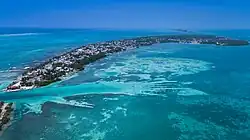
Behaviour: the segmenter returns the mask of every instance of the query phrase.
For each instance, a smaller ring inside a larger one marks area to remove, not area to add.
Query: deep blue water
[[[33,90],[10,93],[0,92],[0,100],[15,102],[17,107],[13,124],[8,128],[0,139],[7,140],[84,140],[123,140],[133,139],[156,140],[185,140],[189,139],[200,140],[250,140],[250,93],[250,55],[250,46],[240,47],[219,47],[208,45],[160,44],[113,55],[90,65],[82,72],[64,81],[46,87]],[[3,88],[20,73],[7,71],[12,66],[21,69],[26,66],[31,66],[55,55],[85,44],[100,41],[133,37],[146,35],[173,34],[179,33],[172,31],[157,32],[151,31],[123,31],[101,30],[51,29],[1,29],[0,34],[0,82]],[[250,30],[211,30],[196,32],[222,35],[242,39],[250,40]]]

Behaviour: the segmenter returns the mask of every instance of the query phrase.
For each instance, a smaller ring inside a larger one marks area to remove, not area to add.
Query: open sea
[[[0,28],[0,100],[16,103],[16,109],[12,124],[1,136],[0,140],[139,140],[250,140],[250,46],[236,47],[221,47],[209,45],[164,44],[149,46],[112,55],[87,66],[85,70],[57,83],[41,88],[25,91],[5,93],[1,91],[21,73],[24,67],[36,65],[54,56],[89,43],[148,35],[181,34],[181,32],[168,30],[164,31],[101,30],[93,29],[84,30],[76,29],[50,29]],[[250,30],[203,30],[195,33],[221,35],[250,41]]]

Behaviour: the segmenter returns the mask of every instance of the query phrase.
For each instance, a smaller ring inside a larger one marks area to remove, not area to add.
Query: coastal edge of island
[[[65,77],[73,74],[80,71],[84,70],[84,66],[103,58],[111,54],[133,49],[144,46],[150,46],[155,44],[166,43],[192,44],[208,44],[220,46],[240,46],[249,45],[249,41],[228,38],[219,36],[211,35],[201,35],[197,34],[193,35],[189,34],[183,34],[181,35],[168,35],[150,36],[138,37],[130,39],[115,40],[90,44],[80,47],[70,51],[58,56],[56,56],[32,68],[27,69],[14,81],[9,85],[7,87],[4,91],[9,92],[31,89],[46,86],[54,82],[61,81]]]
[[[1,136],[4,130],[10,125],[13,114],[14,109],[14,105],[13,103],[9,103],[1,101],[0,102],[0,136]]]

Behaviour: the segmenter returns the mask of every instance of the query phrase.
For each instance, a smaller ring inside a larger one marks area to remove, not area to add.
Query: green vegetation
[[[76,61],[77,62],[70,66],[74,69],[81,70],[85,69],[83,68],[85,64],[86,65],[87,65],[100,59],[105,57],[107,55],[104,53],[98,53],[100,54],[90,56],[90,57]]]
[[[40,81],[38,83],[38,81],[34,84],[39,87],[50,85],[50,84],[55,82],[60,81],[60,79],[56,79],[54,80]]]

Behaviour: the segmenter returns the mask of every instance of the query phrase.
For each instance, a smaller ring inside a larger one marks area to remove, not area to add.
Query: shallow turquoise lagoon
[[[112,140],[142,139],[147,140],[222,140],[250,140],[250,61],[250,46],[240,47],[217,47],[208,45],[160,44],[141,48],[113,55],[87,66],[85,70],[62,81],[49,86],[33,90],[9,93],[0,92],[0,100],[16,102],[16,110],[13,123],[4,133],[0,139],[7,140]],[[7,70],[11,67],[18,69],[38,63],[54,55],[84,44],[92,42],[146,35],[179,33],[168,31],[163,32],[143,31],[75,30],[42,30],[34,29],[28,31],[24,29],[15,34],[6,31],[0,35],[0,64],[1,68],[0,79],[2,89],[21,72],[11,72]],[[230,31],[198,31],[202,33],[210,33],[250,40],[250,31],[242,30]]]

